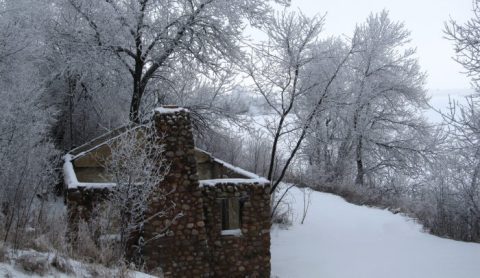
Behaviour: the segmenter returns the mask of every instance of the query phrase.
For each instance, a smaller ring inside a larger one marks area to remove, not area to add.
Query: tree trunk
[[[282,115],[280,119],[279,124],[277,128],[275,133],[270,156],[270,161],[267,178],[269,180],[273,183],[275,164],[277,146],[281,135],[281,131],[283,127],[283,123],[285,119],[285,115]]]
[[[139,111],[141,102],[141,98],[143,94],[142,90],[139,88],[134,88],[130,108],[130,112],[129,116],[130,120],[131,121],[135,123],[140,123],[140,115]]]
[[[130,108],[130,112],[129,116],[130,120],[134,123],[140,123],[140,107],[142,99],[146,86],[145,80],[142,80],[142,74],[144,65],[141,59],[141,53],[139,50],[138,53],[135,64],[135,69],[133,75],[133,84],[134,82],[132,98]]]
[[[356,159],[357,173],[355,181],[355,184],[363,186],[364,184],[364,167],[362,157],[362,136],[359,136],[357,144],[356,155]]]

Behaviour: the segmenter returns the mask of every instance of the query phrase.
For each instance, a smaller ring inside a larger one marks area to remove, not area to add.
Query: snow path
[[[403,216],[393,214],[388,211],[349,204],[340,197],[330,194],[315,192],[311,193],[311,205],[304,225],[299,224],[303,207],[303,199],[300,189],[292,188],[290,197],[294,203],[294,225],[285,231],[274,226],[271,233],[272,239],[272,275],[282,278],[312,277],[333,278],[347,277],[366,278],[424,278],[435,277],[476,278],[480,277],[480,244],[460,242],[441,238],[424,233],[420,225]]]

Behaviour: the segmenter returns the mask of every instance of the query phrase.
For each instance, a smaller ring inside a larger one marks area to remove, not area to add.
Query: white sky
[[[378,12],[384,9],[389,11],[391,19],[395,21],[402,21],[411,32],[412,46],[417,47],[417,53],[422,69],[428,73],[427,86],[428,90],[462,89],[470,87],[468,78],[460,72],[464,69],[450,58],[454,55],[452,43],[443,38],[443,32],[444,22],[451,17],[460,22],[466,22],[472,15],[472,0],[292,0],[292,8],[300,8],[306,15],[323,14],[327,13],[324,35],[352,35],[356,23],[364,22],[370,12]]]

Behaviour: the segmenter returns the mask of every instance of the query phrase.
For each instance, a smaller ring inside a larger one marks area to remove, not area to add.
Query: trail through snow
[[[299,188],[292,188],[289,197],[293,203],[294,217],[294,225],[286,231],[275,226],[272,230],[272,277],[288,278],[307,277],[336,278],[439,278],[476,278],[480,277],[480,244],[461,242],[437,237],[423,232],[421,226],[409,218],[383,210],[354,205],[335,195],[317,192],[311,193],[311,205],[304,224],[299,224],[303,207],[303,196]]]

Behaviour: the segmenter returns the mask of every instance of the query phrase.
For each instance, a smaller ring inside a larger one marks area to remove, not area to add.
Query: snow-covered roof
[[[200,149],[196,148],[196,151],[204,153],[211,157],[213,161],[221,165],[232,172],[244,177],[245,178],[223,178],[199,180],[199,187],[214,186],[224,184],[232,184],[236,185],[249,184],[254,184],[260,186],[264,186],[269,184],[268,180],[255,174],[238,167],[232,165],[222,160],[215,158],[209,153]],[[73,163],[73,160],[82,156],[89,152],[85,151],[76,155],[68,154],[64,155],[63,175],[64,173],[64,182],[67,188],[72,189],[81,187],[98,189],[109,188],[116,185],[115,183],[101,182],[79,182],[76,175]],[[90,151],[96,149],[94,147]]]
[[[195,149],[198,153],[199,152],[203,153],[212,158],[214,162],[218,163],[227,169],[231,170],[231,171],[243,176],[246,178],[251,179],[256,179],[266,181],[268,182],[268,180],[256,174],[235,166],[220,159],[216,158],[210,153],[196,147]]]
[[[268,180],[253,173],[245,170],[239,167],[233,166],[233,165],[226,162],[217,158],[213,157],[214,161],[222,165],[226,168],[233,171],[234,172],[247,177],[250,179],[261,180],[268,182]]]
[[[64,181],[67,188],[76,188],[80,187],[89,188],[108,188],[116,185],[115,183],[107,182],[81,182],[78,180],[73,161],[86,155],[96,150],[102,146],[110,144],[112,140],[114,140],[123,134],[129,132],[142,128],[147,128],[147,125],[128,124],[113,130],[93,139],[86,143],[69,151],[64,157],[64,163],[63,167]],[[237,167],[215,157],[211,154],[195,147],[195,150],[208,156],[210,161],[216,163],[231,172],[235,178],[226,178],[200,180],[200,186],[212,186],[216,184],[223,184],[227,183],[232,184],[252,184],[265,185],[269,183],[268,180],[244,169]],[[155,112],[164,114],[185,111],[189,112],[187,109],[175,106],[164,106],[155,109]]]
[[[219,164],[225,168],[239,175],[244,177],[242,178],[225,178],[209,179],[199,180],[200,187],[213,186],[224,184],[232,184],[236,185],[249,184],[253,184],[261,186],[269,185],[267,184],[271,183],[267,179],[260,176],[254,173],[250,172],[219,159],[214,157],[211,153],[205,151],[195,147],[195,151],[203,153],[212,158],[213,161]]]
[[[108,132],[89,141],[80,146],[73,149],[68,152],[71,156],[71,160],[74,160],[87,154],[104,145],[108,144],[113,140],[114,140],[123,134],[139,129],[147,128],[147,125],[138,125],[133,123],[131,124],[125,125]]]
[[[74,168],[73,161],[86,155],[98,149],[103,146],[108,145],[114,140],[123,134],[137,130],[147,128],[147,124],[137,124],[131,123],[112,130],[87,142],[84,144],[69,151],[64,157],[63,171],[64,177],[64,184],[69,189],[82,187],[85,188],[93,188],[98,189],[109,188],[117,184],[110,182],[79,182]]]

